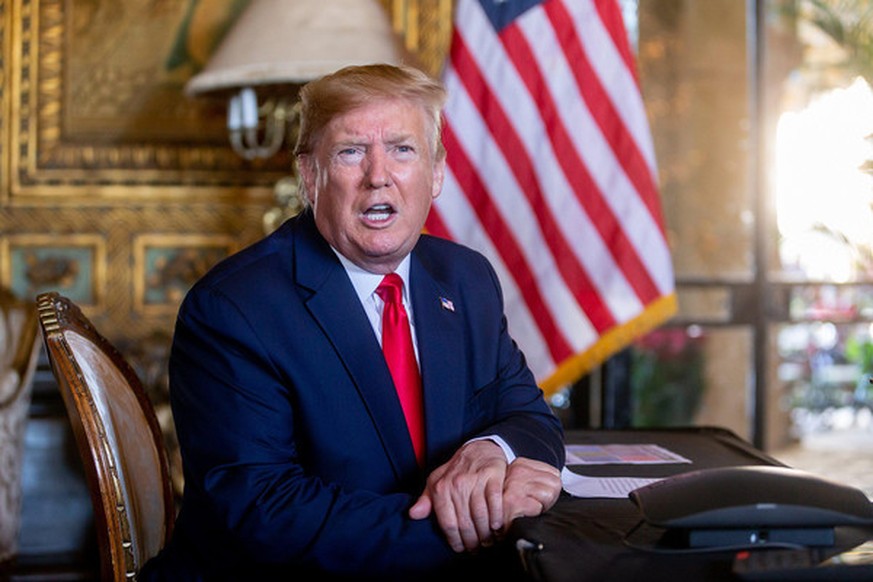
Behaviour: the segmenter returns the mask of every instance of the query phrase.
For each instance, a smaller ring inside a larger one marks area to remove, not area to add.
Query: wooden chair
[[[0,544],[0,563],[6,562],[16,555],[21,513],[21,475],[25,427],[30,402],[33,377],[39,352],[39,336],[35,305],[20,300],[10,291],[0,288],[0,470]]]
[[[175,510],[166,452],[155,413],[136,374],[125,359],[93,326],[72,301],[56,293],[41,293],[37,298],[38,315],[50,363],[66,406],[84,468],[93,504],[100,557],[101,580],[133,580],[147,560],[158,553],[168,539],[175,519]]]

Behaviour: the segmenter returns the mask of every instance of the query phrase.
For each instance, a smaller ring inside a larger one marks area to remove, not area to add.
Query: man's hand
[[[509,465],[505,479],[503,492],[504,522],[504,528],[498,533],[503,534],[515,518],[539,515],[552,507],[559,497],[562,489],[562,484],[559,470],[547,463],[527,458],[519,457]]]
[[[507,471],[506,458],[501,448],[491,440],[480,440],[467,443],[458,450],[448,462],[434,470],[428,478],[425,490],[409,511],[411,519],[425,519],[433,511],[440,526],[453,550],[457,552],[473,550],[482,545],[490,545],[493,541],[495,532],[502,530],[505,516],[503,497],[504,483]]]
[[[549,464],[526,458],[518,458],[508,466],[504,453],[495,442],[487,440],[468,442],[445,464],[439,467],[429,476],[425,490],[409,511],[411,519],[425,519],[433,511],[450,545],[456,552],[469,551],[492,544],[497,536],[504,534],[512,521],[518,517],[538,515],[550,508],[558,499],[561,489],[560,471]]]

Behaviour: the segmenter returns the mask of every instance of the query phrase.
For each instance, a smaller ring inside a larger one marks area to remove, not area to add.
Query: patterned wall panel
[[[84,311],[112,340],[143,338],[155,331],[171,332],[180,293],[180,282],[202,272],[222,255],[263,237],[262,218],[264,208],[256,205],[200,204],[163,203],[155,205],[30,207],[0,208],[0,285],[14,288],[18,296],[33,298],[35,290],[56,289],[80,300]],[[155,252],[161,249],[165,260],[175,250],[172,272],[186,274],[173,276],[168,272],[157,275],[170,283],[170,288],[158,292],[151,290],[147,296],[148,277],[155,275],[155,266],[146,269],[144,259],[157,260]]]

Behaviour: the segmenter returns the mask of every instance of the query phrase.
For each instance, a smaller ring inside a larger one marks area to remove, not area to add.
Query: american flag
[[[443,138],[447,151],[447,177],[426,225],[428,231],[478,249],[492,261],[504,288],[509,329],[525,354],[541,388],[548,394],[569,384],[671,316],[676,310],[674,279],[657,186],[655,156],[630,46],[617,0],[457,0],[450,54],[443,75],[449,94]]]

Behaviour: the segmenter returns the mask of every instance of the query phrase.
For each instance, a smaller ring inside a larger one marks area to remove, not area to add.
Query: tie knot
[[[400,276],[395,273],[388,273],[383,279],[375,291],[385,303],[402,303],[402,294],[403,282]]]

